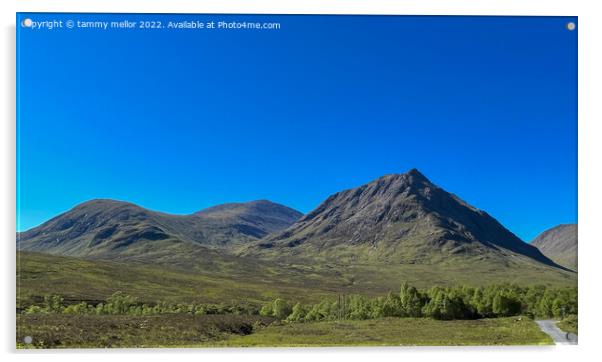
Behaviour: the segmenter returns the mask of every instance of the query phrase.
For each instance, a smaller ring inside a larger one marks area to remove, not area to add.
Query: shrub
[[[281,320],[285,319],[291,314],[292,310],[292,309],[287,302],[282,299],[278,298],[273,302],[272,309],[272,315],[276,318]]]

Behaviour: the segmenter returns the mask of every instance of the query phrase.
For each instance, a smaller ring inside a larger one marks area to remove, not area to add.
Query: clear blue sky
[[[218,21],[222,19],[281,22],[281,30],[78,30],[58,29],[42,31],[18,27],[18,230],[28,229],[91,198],[111,198],[130,201],[151,209],[184,215],[223,202],[269,199],[308,213],[333,192],[360,185],[382,175],[417,168],[434,182],[479,208],[484,209],[526,241],[550,226],[577,221],[577,31],[566,30],[567,17],[383,17],[335,16],[203,16],[28,14],[33,20],[66,19],[97,20],[145,19]]]

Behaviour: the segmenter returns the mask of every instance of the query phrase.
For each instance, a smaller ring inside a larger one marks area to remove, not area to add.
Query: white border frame
[[[0,229],[2,233],[2,285],[1,341],[3,352],[10,358],[32,359],[41,357],[66,361],[86,359],[98,362],[108,357],[129,358],[136,353],[144,353],[143,357],[149,361],[159,361],[171,357],[187,360],[206,358],[213,360],[229,359],[272,360],[304,360],[308,358],[362,360],[374,353],[381,358],[440,359],[464,361],[486,359],[507,361],[511,357],[567,361],[576,358],[593,358],[596,354],[599,332],[600,297],[598,260],[602,250],[597,232],[598,206],[602,204],[600,189],[602,182],[599,157],[602,153],[600,138],[602,68],[602,51],[599,42],[602,37],[602,21],[596,1],[576,0],[569,1],[547,0],[372,0],[299,0],[295,1],[283,0],[82,0],[1,0],[0,0],[2,29],[1,67],[3,83],[0,89],[0,107],[3,117],[0,130],[0,157],[2,204],[0,211]],[[62,352],[14,352],[15,321],[15,243],[15,58],[15,12],[115,12],[172,13],[255,13],[278,14],[387,14],[420,15],[545,15],[578,16],[579,46],[579,238],[579,285],[580,331],[579,346],[555,347],[484,347],[472,348],[456,347],[434,348],[346,348],[324,349],[154,350],[139,351],[127,350]]]

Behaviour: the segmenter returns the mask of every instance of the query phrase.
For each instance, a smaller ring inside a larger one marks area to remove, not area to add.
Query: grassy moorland
[[[186,315],[159,315],[149,316],[40,314],[38,315],[18,315],[17,320],[17,348],[87,348],[128,347],[175,347],[185,345],[209,343],[225,339],[234,335],[243,335],[252,333],[254,329],[264,326],[274,320],[270,317],[231,315],[204,315],[200,316]],[[23,342],[26,336],[30,336],[32,343],[28,344]]]
[[[543,333],[532,320],[524,317],[510,317],[491,319],[442,321],[422,318],[386,318],[374,320],[354,321],[338,321],[276,325],[271,325],[247,336],[232,336],[216,345],[220,346],[252,346],[256,347],[277,346],[281,347],[290,346],[430,346],[453,345],[535,345],[552,344],[550,337]]]
[[[273,319],[268,317],[227,315],[205,315],[201,316],[177,315],[137,316],[111,315],[71,315],[49,314],[45,315],[18,315],[17,348],[169,347],[274,347],[297,346],[427,346],[454,345],[539,345],[552,344],[551,340],[531,319],[523,317],[513,317],[489,319],[443,321],[421,318],[387,318],[358,321],[336,321],[286,324],[276,323],[269,324]],[[22,343],[26,335],[32,337],[32,344]]]
[[[521,285],[576,286],[576,273],[560,271],[544,266],[539,269],[518,268],[516,273],[502,273],[486,263],[474,263],[467,265],[373,264],[336,265],[327,263],[310,265],[296,264],[293,259],[286,265],[242,258],[198,258],[196,264],[178,265],[154,264],[129,261],[103,261],[19,251],[17,263],[17,306],[25,307],[41,296],[60,293],[67,302],[87,301],[92,302],[104,300],[118,290],[135,297],[142,302],[164,301],[178,303],[228,303],[236,301],[259,304],[277,297],[304,302],[313,302],[342,293],[376,296],[398,289],[401,282],[405,281],[419,288],[428,288],[434,285],[450,286],[455,285],[468,285],[475,286],[488,285],[502,281]]]
[[[260,260],[217,258],[200,258],[197,264],[173,265],[144,263],[129,260],[105,261],[19,251],[17,263],[17,347],[22,348],[152,347],[395,345],[479,345],[546,344],[551,342],[529,318],[515,316],[520,314],[557,316],[560,312],[576,313],[576,274],[556,271],[549,274],[531,275],[528,269],[522,274],[505,275],[504,281],[515,285],[495,286],[501,277],[484,264],[471,263],[472,270],[453,265],[365,264],[347,265],[317,264],[313,265],[268,263]],[[401,281],[421,289],[402,289],[399,295]],[[32,336],[33,344],[23,344],[25,336]],[[346,295],[341,306],[338,295]],[[434,288],[435,284],[450,288]]]
[[[105,300],[116,291],[122,291],[137,298],[140,302],[155,302],[160,301],[183,303],[201,302],[206,303],[227,303],[244,300],[249,303],[261,303],[279,296],[304,298],[309,301],[321,298],[332,293],[343,282],[334,274],[330,278],[317,274],[301,272],[291,267],[285,274],[276,266],[265,267],[260,264],[251,269],[250,263],[242,263],[239,269],[234,268],[220,271],[217,267],[205,272],[191,268],[177,267],[166,267],[162,265],[131,262],[116,262],[85,259],[19,251],[17,263],[17,306],[25,307],[42,296],[59,293],[67,302],[100,302]]]
[[[17,315],[17,343],[19,348],[121,347],[180,346],[324,346],[347,345],[452,345],[541,344],[547,341],[532,320],[522,315],[550,317],[577,312],[577,288],[522,287],[505,284],[476,288],[461,286],[449,288],[435,287],[423,292],[404,282],[399,292],[372,298],[360,295],[340,296],[337,300],[325,299],[316,304],[302,304],[296,299],[293,304],[279,298],[259,308],[240,302],[234,305],[141,303],[134,297],[118,292],[99,303],[68,303],[59,295],[45,296],[42,302],[28,306]]]

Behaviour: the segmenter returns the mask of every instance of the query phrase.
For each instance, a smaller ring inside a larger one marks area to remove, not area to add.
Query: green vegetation
[[[290,346],[381,346],[416,345],[432,346],[447,345],[533,345],[552,344],[550,337],[541,331],[533,321],[524,317],[508,317],[506,318],[469,320],[441,321],[423,318],[387,318],[371,320],[337,321],[286,324],[282,325],[273,324],[265,328],[261,328],[252,334],[244,336],[232,336],[227,340],[212,344],[218,346],[254,346],[258,347],[277,346],[281,347]]]
[[[232,305],[216,304],[176,304],[164,302],[158,302],[153,304],[139,303],[135,297],[129,296],[121,292],[116,292],[105,301],[95,305],[89,304],[84,301],[74,304],[65,305],[64,299],[58,295],[45,296],[39,305],[31,305],[22,311],[23,315],[50,314],[100,315],[135,315],[143,316],[152,315],[175,314],[204,315],[209,314],[213,315],[217,314],[254,315],[260,314],[258,308],[253,305],[242,303]]]
[[[191,255],[186,265],[171,264],[169,265],[84,259],[20,251],[17,256],[17,307],[24,308],[37,303],[45,295],[55,294],[58,290],[68,303],[83,301],[94,303],[102,302],[118,290],[135,297],[141,302],[152,303],[160,300],[172,303],[231,303],[243,300],[247,302],[260,304],[279,297],[304,303],[313,303],[338,294],[359,294],[369,296],[378,296],[398,288],[401,279],[419,288],[428,288],[434,285],[445,286],[461,285],[478,286],[491,285],[502,280],[523,286],[532,285],[534,280],[549,287],[576,286],[576,273],[564,272],[541,266],[541,270],[521,269],[520,273],[500,275],[499,270],[485,262],[461,266],[457,263],[452,265],[392,264],[375,265],[355,263],[347,265],[321,264],[302,264],[292,260],[284,265],[242,258],[231,260],[224,257]]]
[[[445,280],[436,282],[441,274],[437,266],[417,265],[388,265],[378,270],[377,266],[357,265],[339,269],[329,263],[315,268],[298,265],[283,266],[246,263],[236,265],[217,260],[218,266],[208,272],[165,267],[161,265],[112,262],[20,252],[18,261],[17,310],[17,341],[23,349],[32,346],[22,344],[24,336],[33,336],[33,347],[48,348],[75,347],[199,346],[216,345],[420,345],[539,344],[548,342],[529,318],[519,316],[550,318],[577,313],[577,291],[572,278],[565,283],[550,283],[546,285],[513,284],[493,285],[476,278],[464,284],[451,283],[467,273],[450,267]],[[399,280],[409,280],[399,288]]]
[[[404,282],[398,295],[390,292],[386,296],[373,298],[360,295],[339,296],[338,300],[325,299],[313,305],[304,305],[298,302],[291,308],[289,303],[279,298],[273,302],[265,304],[259,312],[264,316],[271,316],[289,322],[305,322],[329,320],[359,320],[389,317],[425,317],[440,320],[489,318],[523,315],[534,317],[548,318],[577,313],[577,288],[548,288],[544,286],[524,287],[508,284],[474,288],[466,286],[446,288],[435,286],[424,293]]]
[[[24,309],[33,304],[39,304],[44,295],[51,295],[60,292],[67,303],[83,301],[94,304],[104,301],[117,291],[137,298],[140,302],[153,303],[160,301],[172,303],[235,303],[243,300],[249,303],[259,304],[277,297],[291,298],[300,296],[307,302],[324,298],[332,294],[343,282],[335,273],[328,278],[322,274],[300,271],[294,267],[285,270],[276,266],[242,261],[237,264],[216,258],[213,265],[207,265],[205,271],[188,268],[169,267],[153,264],[94,260],[19,251],[17,263],[17,307]]]
[[[533,321],[525,317],[511,317],[491,319],[444,321],[421,318],[391,318],[282,324],[268,317],[236,315],[194,315],[180,314],[141,316],[119,315],[91,315],[37,314],[37,315],[17,315],[17,348],[167,347],[262,346],[345,346],[412,345],[529,345],[552,344],[550,338],[538,328]],[[31,344],[22,343],[27,335],[33,338]]]
[[[296,302],[293,306],[280,297],[260,307],[250,304],[218,305],[196,304],[178,304],[159,302],[154,304],[138,303],[136,298],[117,291],[105,301],[94,305],[82,301],[76,304],[64,305],[64,299],[58,295],[45,296],[39,305],[30,305],[22,314],[84,314],[107,315],[149,315],[175,313],[196,315],[211,314],[236,314],[259,315],[289,322],[307,322],[329,320],[353,320],[374,319],[386,317],[424,317],[439,320],[470,319],[513,316],[522,314],[540,318],[558,317],[567,313],[573,315],[577,313],[577,288],[521,287],[509,284],[475,288],[466,286],[446,288],[435,286],[424,293],[404,282],[398,294],[390,292],[385,296],[371,298],[360,295],[339,295],[337,300],[325,299],[315,304],[306,305]]]
[[[115,315],[78,315],[56,314],[37,314],[35,315],[17,315],[17,348],[95,348],[118,347],[172,347],[208,343],[223,340],[233,335],[243,335],[251,333],[256,329],[271,323],[271,318],[257,316],[227,315],[207,315],[197,316],[182,314],[143,316]],[[25,336],[31,337],[33,343],[29,344],[24,343]]]
[[[565,318],[559,322],[557,324],[558,327],[564,331],[576,334],[578,334],[578,319],[577,315],[570,315]]]
[[[118,292],[95,306],[84,301],[67,305],[62,297],[55,295],[45,296],[39,304],[31,305],[17,315],[17,348],[215,346],[324,346],[347,345],[476,345],[547,344],[551,341],[528,316],[555,317],[566,310],[576,314],[576,288],[519,287],[512,285],[501,285],[474,288],[465,286],[452,288],[434,287],[424,292],[403,283],[400,292],[372,298],[359,295],[341,295],[335,300],[325,299],[315,304],[289,303],[280,297],[260,307],[241,303],[232,305],[155,303],[151,304],[141,303],[134,297]],[[561,328],[575,332],[577,328],[576,315],[562,321]],[[32,336],[33,344],[24,344],[25,336]]]

